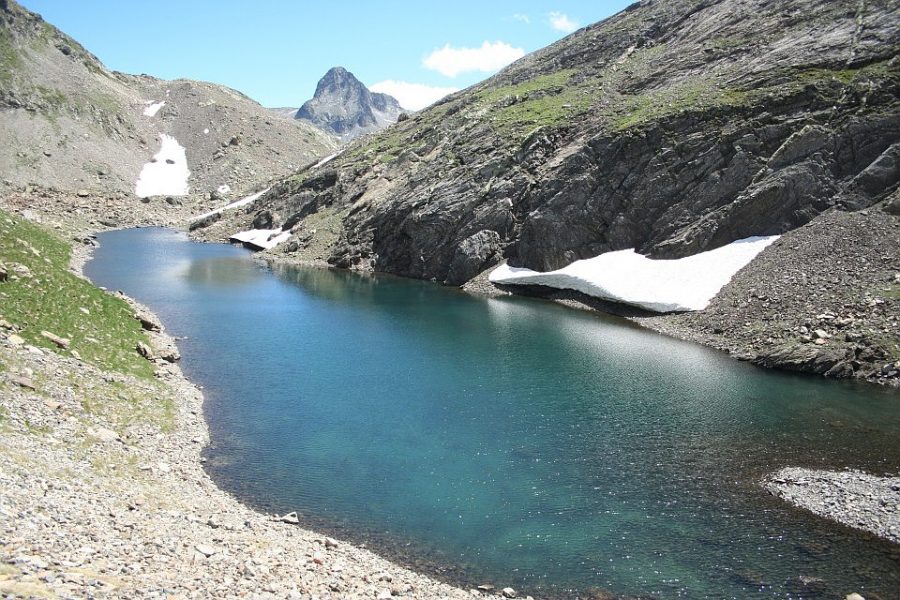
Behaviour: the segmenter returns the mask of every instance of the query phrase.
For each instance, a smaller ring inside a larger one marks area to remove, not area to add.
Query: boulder
[[[489,230],[481,230],[465,239],[459,243],[453,256],[447,276],[444,283],[450,285],[460,285],[471,279],[490,266],[499,262],[502,255],[500,235],[495,231]]]
[[[46,331],[41,331],[41,336],[50,341],[54,344],[61,349],[68,349],[71,341],[67,338],[63,338],[50,332]]]
[[[800,344],[787,344],[766,349],[750,361],[755,365],[785,370],[809,372],[824,375],[844,359],[844,350],[830,349]]]
[[[153,351],[145,342],[139,341],[136,346],[136,350],[140,356],[146,359],[151,361],[155,359],[155,356]]]

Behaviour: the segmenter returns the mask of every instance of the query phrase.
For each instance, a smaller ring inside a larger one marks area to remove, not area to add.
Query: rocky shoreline
[[[201,451],[210,439],[202,411],[203,393],[185,378],[176,362],[162,358],[175,344],[147,309],[129,300],[150,331],[155,380],[102,371],[78,359],[26,345],[9,329],[0,330],[0,487],[0,594],[13,597],[168,598],[218,597],[277,598],[465,598],[494,592],[460,589],[395,564],[370,551],[302,528],[295,519],[268,515],[252,510],[216,486],[203,469]],[[72,263],[78,271],[90,255],[89,246],[76,246]],[[151,421],[128,415],[158,412],[162,406],[172,413]],[[498,587],[497,593],[512,598],[515,591]]]
[[[900,389],[900,243],[900,217],[887,213],[888,205],[858,212],[830,211],[813,220],[809,225],[791,231],[767,249],[732,279],[705,310],[686,313],[657,314],[591,297],[578,292],[533,286],[498,286],[487,280],[491,268],[464,284],[463,290],[486,297],[513,294],[539,297],[572,307],[620,316],[653,331],[720,350],[739,360],[751,361],[761,367],[803,372],[839,379],[858,379]]]
[[[869,532],[900,545],[900,476],[875,476],[854,470],[842,471],[827,471],[792,467],[782,469],[767,478],[764,485],[769,492],[796,506],[851,527]]]
[[[4,517],[0,564],[0,594],[28,596],[178,598],[235,595],[257,598],[370,598],[374,597],[459,598],[503,593],[499,589],[467,591],[403,567],[373,552],[303,528],[302,518],[290,523],[247,507],[216,486],[203,469],[201,451],[209,439],[202,413],[202,393],[183,376],[177,364],[160,356],[171,355],[174,343],[148,310],[132,302],[136,312],[152,323],[156,382],[101,371],[74,358],[11,343],[8,331],[0,331],[2,426],[0,485],[6,492],[0,500],[0,512]],[[763,484],[786,501],[858,528],[859,512],[826,502],[829,512],[816,510],[823,497],[874,499],[882,509],[866,513],[864,529],[897,543],[897,503],[876,477],[814,474],[815,481],[825,478],[833,489],[823,496],[809,486],[804,494],[791,491],[795,476],[774,475]],[[138,422],[122,427],[115,408],[110,415],[85,409],[91,396],[142,403],[169,401],[174,411],[171,430]],[[559,293],[555,300],[575,307],[617,313],[651,328],[691,340],[682,330],[666,330],[662,324],[676,322],[685,315],[647,316],[598,301]],[[71,267],[78,273],[91,254],[92,243],[75,244]],[[507,294],[480,277],[463,287],[469,293]],[[262,258],[280,263],[293,262],[267,252]]]

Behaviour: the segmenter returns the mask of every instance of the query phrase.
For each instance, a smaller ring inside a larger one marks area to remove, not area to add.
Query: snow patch
[[[595,297],[631,305],[658,312],[687,311],[703,310],[736,273],[780,236],[745,238],[719,248],[680,259],[666,260],[654,260],[638,254],[632,249],[604,253],[596,257],[577,261],[559,270],[543,273],[528,269],[511,267],[504,263],[490,273],[489,278],[493,283],[530,285],[535,284],[561,289],[572,289]]]
[[[185,196],[188,192],[188,180],[190,173],[187,163],[185,149],[172,137],[165,134],[160,134],[161,147],[158,153],[154,155],[153,159],[144,165],[137,182],[135,192],[138,197],[143,198],[153,196]]]
[[[194,217],[194,222],[222,212],[247,205],[253,202],[267,192],[271,188],[266,188],[266,189],[248,196],[203,214]]]
[[[231,242],[239,242],[256,249],[263,250],[271,249],[280,243],[286,240],[291,236],[290,231],[283,231],[279,228],[270,230],[266,229],[258,229],[241,232],[234,234],[229,238]]]
[[[143,111],[144,116],[154,117],[158,112],[166,103],[165,101],[155,102],[149,101]]]
[[[206,127],[203,131],[204,134],[207,135],[208,135],[210,130],[207,128]]]
[[[338,156],[340,152],[334,153],[325,157],[318,162],[314,165],[313,165],[312,169],[316,169],[326,164]]]

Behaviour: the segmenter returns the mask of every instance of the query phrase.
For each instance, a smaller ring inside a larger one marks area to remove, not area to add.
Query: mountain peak
[[[320,128],[348,140],[379,129],[396,122],[403,110],[398,101],[390,95],[373,93],[349,71],[341,66],[335,66],[328,70],[318,83],[313,98],[304,103],[294,118],[306,120]]]

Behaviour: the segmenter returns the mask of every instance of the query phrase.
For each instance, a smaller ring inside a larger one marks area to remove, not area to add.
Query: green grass
[[[361,144],[346,153],[345,159],[352,159],[368,155],[374,155],[381,163],[389,163],[394,161],[406,148],[410,147],[410,137],[411,131],[403,125],[395,125],[371,136],[366,143]]]
[[[900,300],[900,284],[890,284],[888,287],[878,294],[876,294],[888,299],[896,301]]]
[[[703,110],[710,107],[728,105],[735,106],[745,104],[747,100],[746,93],[736,90],[723,90],[712,87],[705,82],[692,80],[687,82],[644,93],[637,96],[627,97],[624,103],[613,117],[611,123],[614,130],[621,131],[685,111]]]
[[[15,47],[8,28],[0,28],[0,82],[5,83],[11,82],[15,73],[23,64],[21,57]]]
[[[123,111],[123,107],[117,99],[110,95],[102,92],[92,91],[87,95],[87,101],[94,107],[106,112],[112,117]]]
[[[88,414],[102,417],[113,429],[120,432],[135,424],[154,425],[167,434],[174,429],[175,419],[175,403],[169,390],[165,389],[162,383],[153,380],[138,388],[130,384],[114,381],[103,380],[93,387],[89,395],[84,395],[81,399],[81,405]],[[77,381],[72,380],[73,388],[77,386]]]
[[[846,85],[851,85],[859,79],[871,77],[880,77],[889,75],[892,69],[886,61],[884,61],[857,68],[835,69],[814,68],[801,71],[794,76],[799,84],[808,84],[826,81],[836,81]],[[893,67],[893,74],[898,74],[898,67]]]
[[[35,87],[35,91],[40,98],[43,104],[50,108],[58,110],[65,106],[68,101],[68,97],[64,93],[59,90],[39,85]]]
[[[504,101],[508,99],[527,95],[538,92],[545,93],[551,92],[560,93],[573,76],[577,73],[577,69],[566,69],[552,73],[535,77],[517,84],[485,89],[479,92],[477,96],[482,102],[493,103]]]
[[[26,265],[33,277],[0,283],[0,315],[21,329],[19,334],[31,344],[64,353],[40,334],[45,330],[72,341],[69,348],[77,352],[82,359],[100,368],[150,378],[153,373],[152,365],[136,353],[135,348],[138,341],[149,341],[127,303],[99,289],[68,271],[70,252],[68,244],[37,226],[0,210],[0,260],[12,274],[14,264]]]
[[[553,127],[565,124],[587,109],[592,103],[591,87],[596,81],[587,80],[574,84],[570,82],[577,73],[577,69],[565,69],[550,74],[539,76],[517,84],[485,89],[477,94],[477,107],[488,112],[488,118],[497,131],[521,134],[539,127]]]

